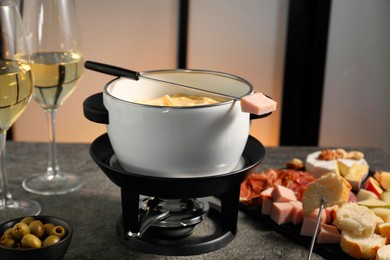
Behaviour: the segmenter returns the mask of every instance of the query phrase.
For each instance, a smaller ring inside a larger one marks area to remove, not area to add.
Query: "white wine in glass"
[[[31,98],[33,85],[33,78],[29,62],[29,54],[26,42],[26,38],[23,27],[18,7],[18,0],[1,0],[0,3],[0,91],[0,185],[0,223],[13,218],[29,215],[36,215],[40,213],[41,209],[39,203],[26,199],[14,199],[9,189],[5,164],[5,157],[6,135],[8,130],[24,111],[28,104]]]
[[[31,55],[32,62],[31,66],[35,77],[34,93],[33,96],[36,102],[40,104],[45,110],[53,110],[58,108],[74,90],[83,70],[82,57],[80,53],[66,52],[38,52]]]
[[[24,180],[22,184],[25,190],[35,193],[45,195],[63,194],[77,190],[82,186],[83,180],[76,174],[61,171],[57,159],[57,153],[55,137],[55,116],[57,110],[75,89],[83,71],[83,58],[80,49],[80,42],[78,30],[78,22],[76,8],[74,0],[29,0],[24,2],[23,7],[23,18],[28,37],[27,38],[31,51],[31,66],[34,77],[34,87],[33,98],[45,111],[47,116],[49,129],[49,158],[46,173],[36,174]]]

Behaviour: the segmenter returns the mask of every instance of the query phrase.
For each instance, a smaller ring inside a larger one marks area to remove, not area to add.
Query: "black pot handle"
[[[272,114],[272,112],[268,112],[270,113],[262,114],[263,115],[250,114],[250,120],[260,119],[263,118],[267,117]]]
[[[88,97],[83,103],[83,106],[84,116],[88,119],[93,122],[104,124],[109,124],[108,110],[105,107],[103,103],[103,93],[101,92]]]

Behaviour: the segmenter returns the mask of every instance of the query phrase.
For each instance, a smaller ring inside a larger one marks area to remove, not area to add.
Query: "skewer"
[[[99,72],[119,77],[125,77],[137,81],[141,78],[161,83],[178,87],[185,88],[208,93],[214,95],[224,97],[233,100],[240,100],[241,97],[237,97],[230,95],[222,93],[209,90],[186,85],[172,82],[146,76],[142,75],[142,73],[123,68],[101,63],[96,62],[92,61],[86,61],[84,64],[85,68]]]
[[[318,230],[321,217],[321,214],[324,207],[325,202],[324,199],[321,199],[320,204],[320,206],[316,222],[315,231],[313,236],[311,242],[309,253],[307,259],[308,260],[310,260],[312,255],[313,250],[316,238]]]

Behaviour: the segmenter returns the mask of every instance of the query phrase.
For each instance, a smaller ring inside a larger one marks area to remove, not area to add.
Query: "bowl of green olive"
[[[48,216],[28,216],[10,220],[0,225],[0,259],[4,260],[9,259],[37,259],[48,260],[63,259],[69,247],[73,232],[72,227],[64,220],[60,218]]]

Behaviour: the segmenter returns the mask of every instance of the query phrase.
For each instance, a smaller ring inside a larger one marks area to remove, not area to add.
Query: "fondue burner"
[[[107,177],[121,189],[122,213],[117,223],[117,232],[123,242],[136,250],[163,255],[191,255],[200,254],[220,249],[234,239],[237,231],[237,223],[240,187],[241,183],[247,176],[263,159],[265,155],[264,145],[250,135],[241,158],[243,162],[232,172],[218,175],[195,177],[172,178],[149,176],[138,173],[127,172],[121,168],[117,161],[107,134],[104,134],[91,143],[90,150],[91,156]],[[216,199],[216,203],[211,202],[207,199]]]
[[[139,215],[143,225],[141,225],[140,232],[134,233],[130,231],[125,235],[135,238],[140,238],[146,230],[147,233],[157,237],[176,238],[181,237],[185,237],[191,234],[196,225],[200,223],[209,209],[209,204],[207,200],[203,199],[162,199],[151,197],[140,196]]]

